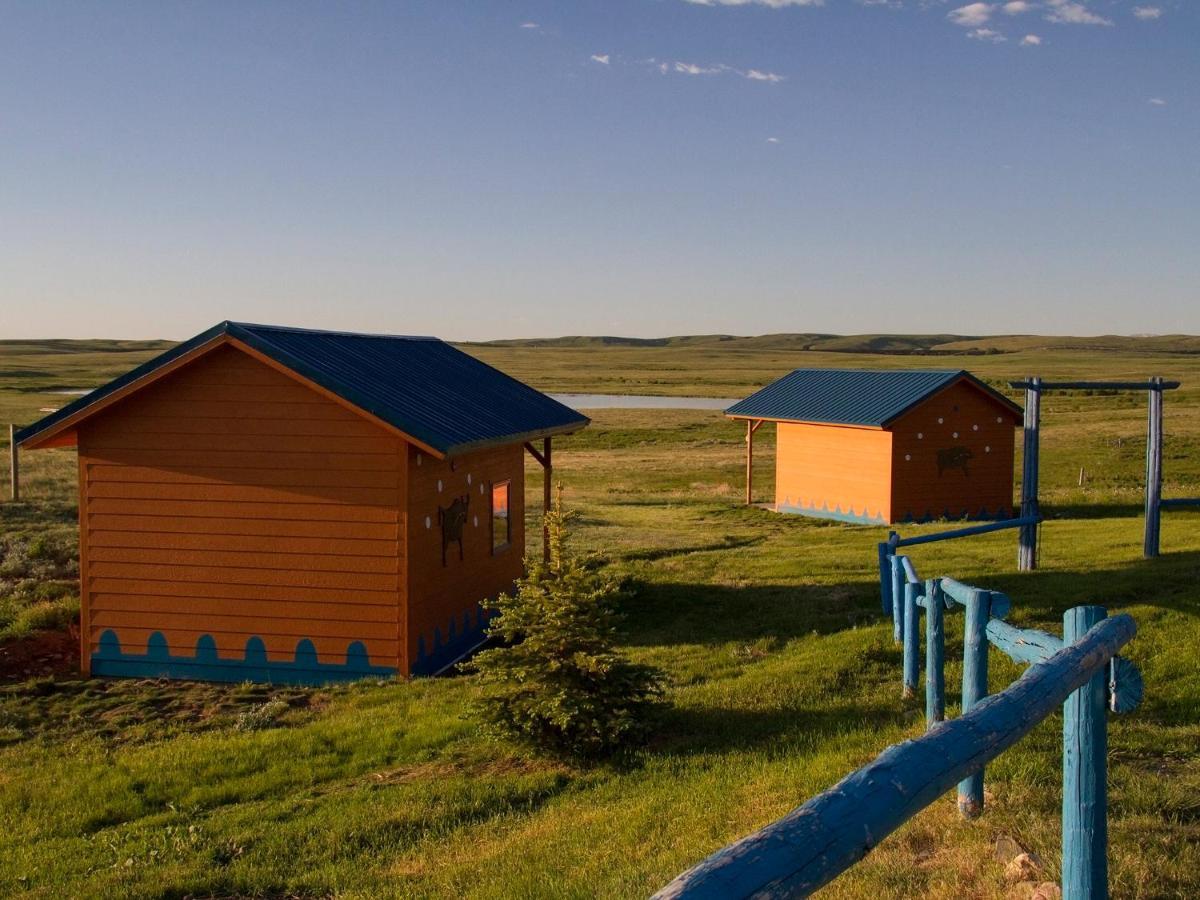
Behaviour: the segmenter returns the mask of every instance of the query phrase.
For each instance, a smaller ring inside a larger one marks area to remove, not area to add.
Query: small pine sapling
[[[489,624],[489,634],[503,641],[503,646],[478,653],[470,667],[479,674],[485,690],[475,709],[489,733],[559,757],[588,761],[605,757],[645,739],[652,710],[661,694],[661,675],[656,669],[631,662],[616,649],[618,582],[611,574],[571,549],[569,529],[572,514],[564,510],[560,484],[552,508],[546,515],[549,561],[531,557],[514,594],[501,596],[494,604],[499,613]]]

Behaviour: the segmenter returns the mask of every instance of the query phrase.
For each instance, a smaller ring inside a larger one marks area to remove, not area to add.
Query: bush
[[[560,485],[552,510],[546,514],[550,553],[549,562],[531,558],[513,596],[503,595],[494,604],[499,613],[489,625],[489,635],[502,639],[505,646],[480,652],[469,666],[480,675],[486,692],[475,708],[489,733],[557,756],[581,760],[601,758],[645,739],[650,712],[661,693],[660,675],[655,669],[632,663],[615,649],[617,582],[612,576],[570,550],[568,528],[571,516],[563,509]]]

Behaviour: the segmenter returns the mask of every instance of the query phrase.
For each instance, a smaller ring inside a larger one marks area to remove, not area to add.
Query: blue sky
[[[224,318],[471,339],[545,335],[812,332],[1200,333],[1200,4],[1184,0],[984,3],[848,0],[579,0],[428,3],[3,3],[0,33],[0,337],[186,337]]]

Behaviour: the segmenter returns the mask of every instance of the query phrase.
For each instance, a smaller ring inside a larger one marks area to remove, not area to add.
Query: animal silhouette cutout
[[[442,562],[444,567],[447,563],[447,548],[451,543],[458,542],[460,561],[463,561],[463,531],[467,518],[467,514],[470,498],[469,492],[457,498],[447,507],[438,507],[438,521],[441,529],[442,545]]]
[[[937,455],[938,474],[939,478],[947,471],[961,469],[964,475],[969,477],[968,463],[973,457],[973,452],[968,448],[962,445],[938,450]]]

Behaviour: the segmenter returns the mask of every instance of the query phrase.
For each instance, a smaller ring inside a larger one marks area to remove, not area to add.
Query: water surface
[[[579,393],[551,393],[550,397],[575,409],[688,409],[723,410],[735,403],[738,399],[699,397],[677,397],[642,395],[622,395]]]

